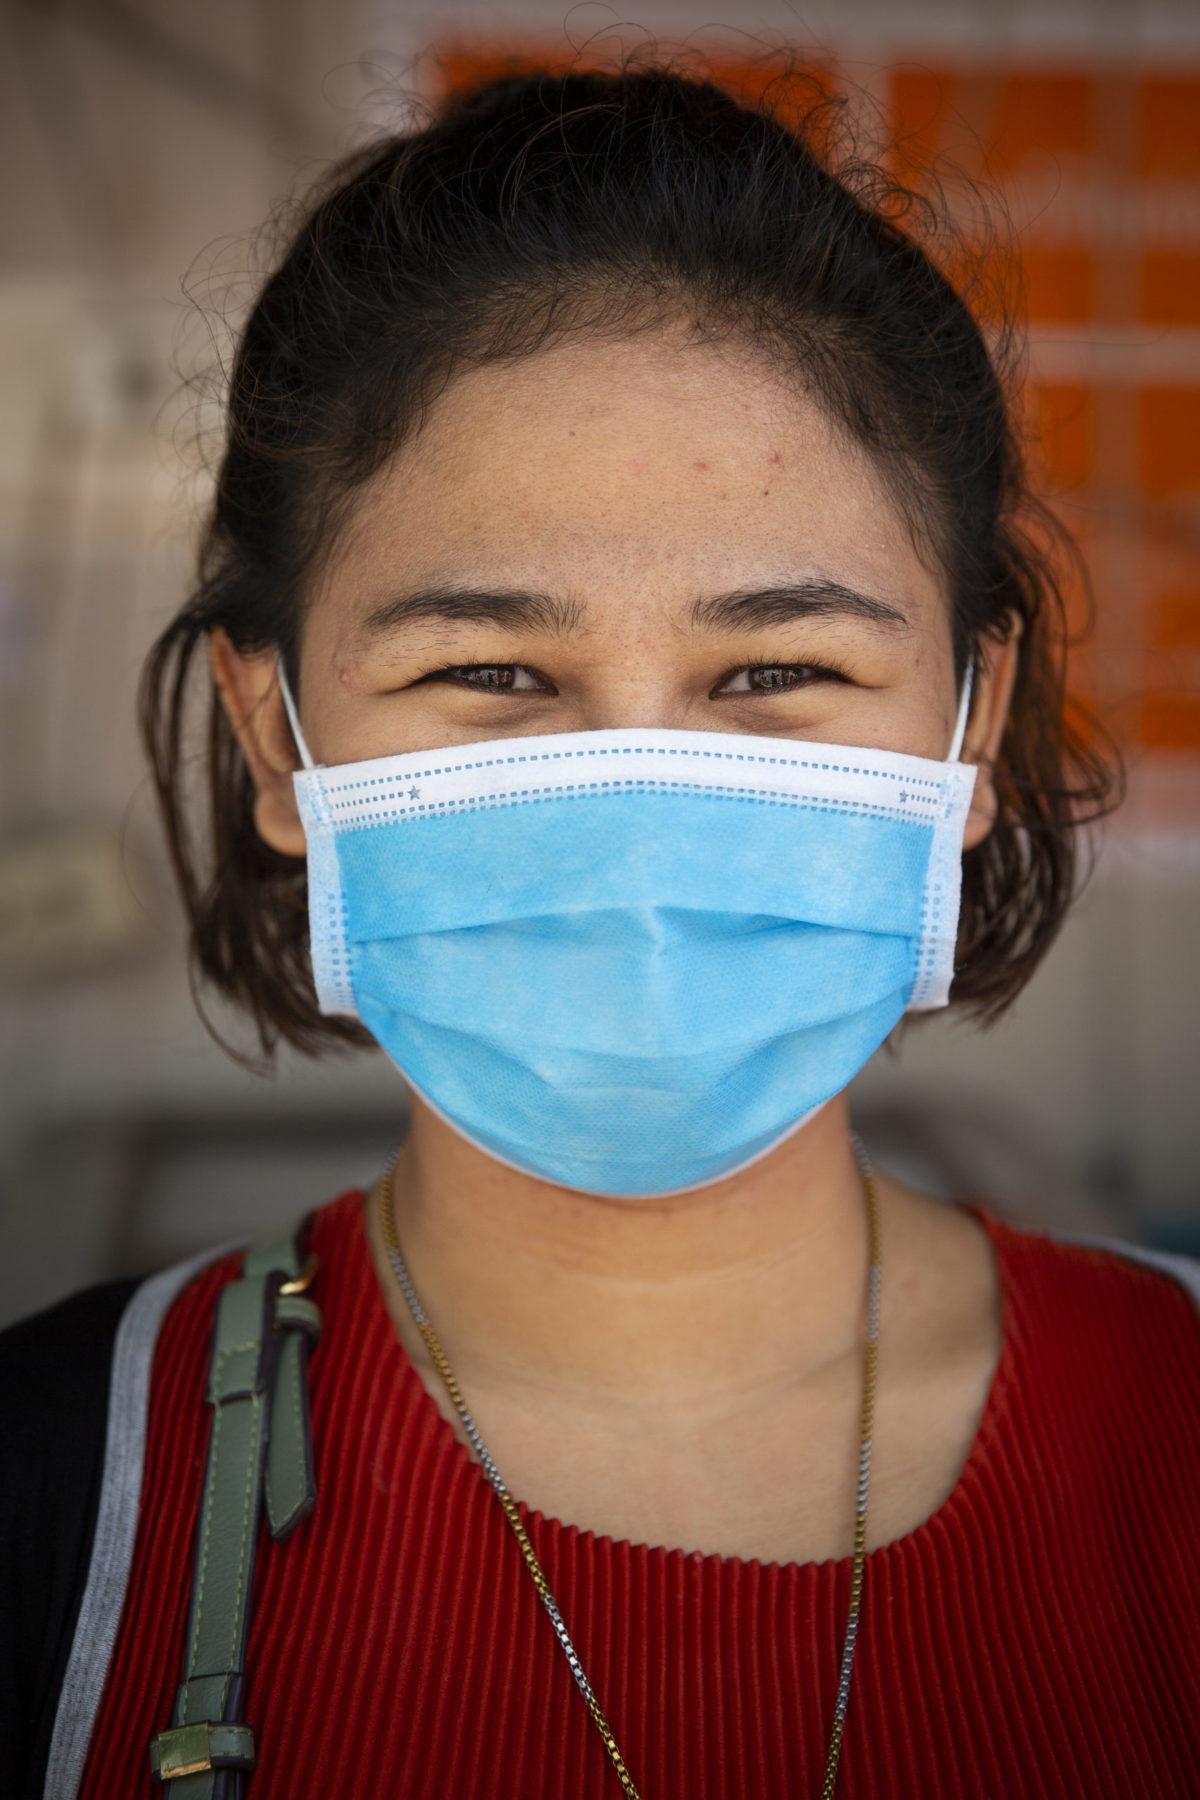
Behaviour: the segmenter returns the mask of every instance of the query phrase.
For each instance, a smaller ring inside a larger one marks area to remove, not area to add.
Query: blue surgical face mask
[[[953,974],[963,833],[976,771],[957,762],[970,684],[948,761],[776,738],[670,730],[610,730],[485,742],[334,767],[313,767],[287,696],[306,768],[294,778],[307,840],[312,959],[321,1010],[360,1019],[428,1104],[476,1146],[516,1168],[574,1189],[616,1196],[656,1196],[716,1181],[762,1157],[848,1083],[906,1011],[943,1007]]]

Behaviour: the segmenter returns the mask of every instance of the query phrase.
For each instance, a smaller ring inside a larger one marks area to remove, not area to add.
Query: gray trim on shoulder
[[[1186,1255],[1153,1250],[1127,1241],[1084,1234],[1057,1232],[1053,1236],[1062,1243],[1111,1252],[1172,1277],[1188,1291],[1200,1311],[1200,1260]]]
[[[206,1251],[143,1282],[132,1295],[121,1318],[113,1348],[102,1481],[88,1573],[58,1705],[43,1790],[44,1800],[75,1800],[82,1774],[123,1608],[136,1535],[145,1455],[150,1374],[159,1329],[171,1304],[188,1282],[208,1264],[242,1246],[240,1241]]]

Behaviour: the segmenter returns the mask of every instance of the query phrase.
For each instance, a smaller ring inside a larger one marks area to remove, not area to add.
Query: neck
[[[749,1170],[707,1188],[650,1201],[615,1200],[566,1190],[505,1167],[467,1143],[418,1100],[392,1183],[397,1232],[418,1293],[464,1384],[521,1382],[618,1405],[720,1406],[813,1375],[861,1345],[866,1282],[867,1224],[862,1183],[850,1142],[845,1104],[841,1096]],[[402,1302],[389,1280],[390,1301],[405,1337],[412,1341]]]

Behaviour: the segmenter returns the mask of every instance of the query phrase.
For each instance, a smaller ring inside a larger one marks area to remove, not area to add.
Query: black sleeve
[[[101,1486],[112,1348],[121,1316],[137,1282],[123,1281],[89,1289],[0,1333],[0,1794],[15,1800],[41,1800],[54,1720],[88,1568]]]

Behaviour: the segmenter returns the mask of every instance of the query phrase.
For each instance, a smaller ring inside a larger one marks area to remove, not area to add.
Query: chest
[[[1092,1449],[1082,1463],[1052,1410],[1059,1453],[1051,1465],[1044,1389],[1058,1380],[1058,1359],[1009,1366],[1003,1394],[937,1516],[869,1554],[838,1798],[1004,1794],[1181,1795],[1199,1793],[1200,1532],[1177,1529],[1186,1482],[1166,1481],[1151,1460],[1122,1465],[1119,1481],[1096,1475],[1094,1425],[1082,1433]],[[383,1790],[415,1800],[607,1800],[613,1775],[496,1499],[381,1326],[339,1338],[334,1305],[313,1391],[318,1510],[289,1543],[261,1552],[248,1654],[249,1708],[260,1759],[248,1800],[365,1800]],[[624,1543],[532,1515],[527,1522],[545,1571],[645,1800],[720,1800],[819,1793],[850,1591],[847,1562],[768,1563]],[[151,1440],[127,1599],[80,1792],[81,1800],[150,1793],[145,1744],[169,1713],[186,1625],[187,1576],[207,1418],[162,1381],[151,1404]],[[854,1380],[829,1401],[853,1446]],[[205,1311],[180,1369],[200,1366],[208,1331]],[[1072,1423],[1095,1399],[1091,1388],[1072,1393]],[[903,1440],[907,1415],[895,1390],[890,1417]]]
[[[603,1538],[763,1563],[816,1563],[852,1553],[863,1422],[863,1369],[857,1358],[803,1391],[731,1410],[675,1412],[669,1408],[584,1413],[526,1396],[479,1391],[473,1414],[510,1490],[534,1512]],[[870,1449],[867,1545],[884,1545],[917,1529],[947,1501],[970,1455],[994,1378],[996,1358],[983,1343],[954,1367],[906,1380],[884,1366],[877,1381]]]
[[[452,1446],[432,1410],[419,1404],[367,1442],[317,1418],[322,1488],[318,1512],[292,1543],[264,1550],[247,1661],[259,1766],[249,1800],[365,1800],[383,1790],[415,1800],[612,1800],[613,1774],[503,1515],[476,1467]],[[953,1495],[937,1531],[921,1530],[869,1557],[838,1800],[870,1796],[1061,1795],[1192,1794],[1200,1781],[1186,1671],[1200,1667],[1194,1610],[1150,1596],[1119,1545],[1058,1539],[1057,1510],[1027,1509],[1016,1484],[985,1468],[965,1505]],[[529,1534],[644,1800],[732,1800],[820,1793],[850,1589],[846,1562],[779,1566],[625,1546],[528,1515]],[[175,1659],[148,1664],[136,1641],[123,1644],[82,1800],[143,1791],[143,1745],[113,1709],[169,1707]],[[176,1642],[183,1633],[182,1602],[148,1570],[154,1631]]]

